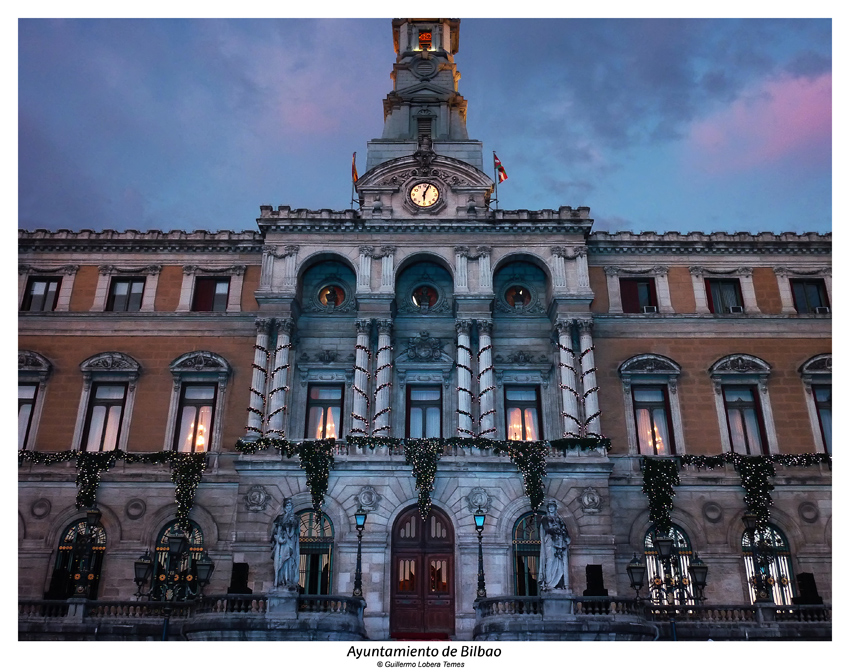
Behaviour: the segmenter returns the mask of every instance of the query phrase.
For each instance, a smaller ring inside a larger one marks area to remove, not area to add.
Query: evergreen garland
[[[443,452],[443,447],[433,440],[425,439],[413,439],[404,443],[405,464],[412,466],[412,473],[416,482],[416,487],[419,493],[418,501],[419,511],[423,520],[427,519],[432,508],[431,493],[433,491],[438,461]]]
[[[741,479],[741,483],[745,490],[744,500],[748,510],[757,516],[757,529],[761,531],[765,530],[769,524],[770,509],[772,502],[771,491],[775,488],[769,479],[776,475],[773,463],[758,456],[741,456],[735,463],[735,467]]]
[[[669,533],[672,524],[671,515],[675,493],[674,486],[679,485],[679,464],[677,459],[661,458],[642,458],[641,463],[643,474],[643,491],[649,499],[649,512],[651,520],[662,534]]]
[[[545,442],[533,441],[526,442],[522,441],[506,441],[507,447],[497,446],[493,448],[495,454],[502,452],[507,453],[514,465],[519,469],[523,479],[525,494],[529,497],[532,510],[537,511],[542,505],[544,498],[544,492],[543,479],[546,475],[546,447]]]
[[[175,499],[177,506],[177,518],[179,525],[185,529],[189,527],[189,514],[193,506],[196,491],[206,467],[206,453],[180,453],[172,451],[162,451],[150,453],[130,453],[117,449],[111,451],[97,452],[71,450],[58,452],[44,452],[24,450],[19,451],[19,463],[26,461],[42,465],[50,465],[65,461],[76,460],[77,477],[76,481],[77,489],[76,504],[77,508],[90,508],[96,506],[96,497],[101,475],[112,467],[118,459],[123,459],[127,464],[138,463],[155,464],[168,463],[172,469],[171,478],[176,487]]]

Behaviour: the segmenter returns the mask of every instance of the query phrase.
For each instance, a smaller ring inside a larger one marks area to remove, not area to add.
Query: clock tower
[[[453,56],[458,52],[460,19],[394,19],[392,25],[396,59],[391,76],[394,86],[384,101],[384,127],[382,137],[367,144],[367,171],[355,184],[364,218],[392,219],[427,216],[444,219],[471,218],[482,215],[487,209],[493,186],[492,180],[483,172],[482,142],[469,139],[466,126],[467,101],[458,92],[459,73]]]

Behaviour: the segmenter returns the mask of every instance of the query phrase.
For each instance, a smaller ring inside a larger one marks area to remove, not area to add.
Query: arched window
[[[749,595],[752,603],[756,601],[755,581],[756,565],[753,551],[758,550],[763,559],[763,566],[769,577],[768,582],[772,587],[774,603],[781,605],[792,605],[794,578],[788,543],[782,532],[770,523],[765,530],[755,531],[755,539],[756,549],[753,548],[753,540],[749,532],[744,532],[742,539],[742,547],[746,571]]]
[[[539,527],[537,523],[537,517],[532,511],[520,517],[514,527],[512,538],[514,565],[514,593],[519,596],[536,596],[538,592],[538,572],[540,549]]]
[[[310,508],[299,513],[301,528],[299,541],[300,549],[300,581],[304,594],[319,595],[327,595],[331,593],[331,586],[333,547],[334,532],[329,518],[323,513],[319,514]]]
[[[154,557],[152,589],[151,599],[173,599],[170,580],[176,574],[185,574],[188,584],[187,594],[183,595],[183,599],[193,598],[198,594],[197,573],[195,566],[198,560],[202,557],[204,550],[203,534],[201,529],[195,522],[190,520],[189,530],[183,530],[175,519],[163,528],[158,537]],[[188,537],[189,545],[188,554],[181,557],[177,566],[169,566],[168,549],[170,535],[182,535]]]
[[[61,537],[49,588],[44,599],[66,599],[72,597],[86,597],[90,599],[96,599],[106,543],[106,532],[100,524],[89,529],[86,519],[80,519],[68,526]]]
[[[690,576],[688,572],[692,551],[689,539],[683,529],[676,525],[671,525],[670,534],[673,540],[672,553],[669,561],[665,563],[660,557],[655,544],[656,528],[653,524],[647,532],[644,538],[644,549],[651,599],[654,604],[695,604],[691,597]]]

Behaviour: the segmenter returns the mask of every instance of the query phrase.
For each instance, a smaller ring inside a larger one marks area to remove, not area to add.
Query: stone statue
[[[300,552],[299,548],[300,520],[294,513],[293,506],[291,499],[286,499],[281,513],[275,519],[270,540],[272,548],[272,558],[274,562],[274,587],[297,589],[299,584],[299,574]]]
[[[541,542],[541,546],[538,579],[541,590],[568,589],[569,585],[568,572],[568,547],[571,541],[564,521],[558,514],[556,500],[552,499],[547,502],[546,514],[541,518],[539,534]]]

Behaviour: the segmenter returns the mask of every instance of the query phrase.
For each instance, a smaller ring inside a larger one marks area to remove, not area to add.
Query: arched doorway
[[[390,629],[391,638],[413,638],[417,635],[450,635],[455,633],[454,578],[454,536],[452,524],[446,514],[434,507],[428,519],[422,520],[417,506],[412,506],[401,513],[393,526],[392,541]]]

